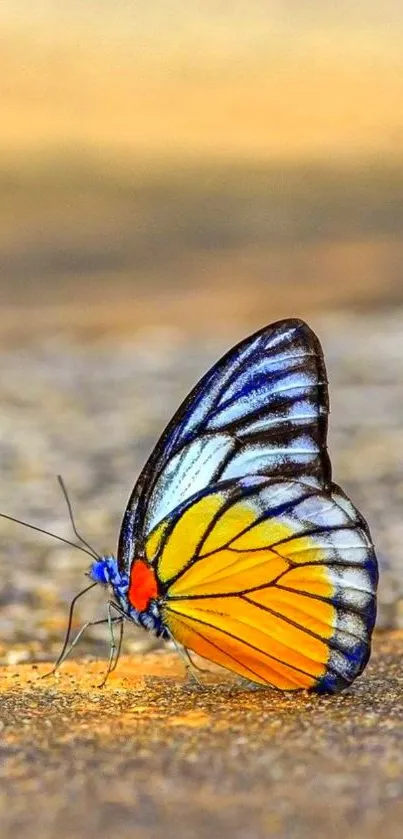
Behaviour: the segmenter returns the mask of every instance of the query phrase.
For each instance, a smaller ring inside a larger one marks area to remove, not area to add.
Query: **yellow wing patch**
[[[256,633],[246,639],[228,634],[234,627],[233,622],[227,624],[226,616],[223,616],[225,627],[224,632],[219,631],[216,626],[189,616],[174,613],[170,609],[166,614],[166,619],[172,633],[179,643],[211,661],[225,667],[250,680],[288,690],[292,690],[312,687],[325,670],[325,666],[319,662],[313,662],[305,656],[276,644],[271,647],[271,641],[264,634],[259,638]],[[254,640],[263,645],[257,649],[250,646],[250,640]],[[286,660],[275,659],[277,650],[284,655]],[[244,627],[236,626],[236,631],[244,633]],[[309,668],[308,672],[303,671],[305,665]],[[322,654],[327,657],[326,649]]]
[[[200,554],[187,560],[185,569],[170,586],[164,610],[164,621],[176,639],[185,646],[215,662],[249,678],[285,689],[311,687],[325,672],[329,657],[328,641],[334,630],[336,611],[333,605],[314,596],[331,597],[334,589],[324,564],[323,550],[312,542],[309,536],[294,539],[291,524],[274,518],[258,521],[261,513],[257,504],[250,501],[236,503],[218,518],[206,540],[200,545]],[[186,512],[180,521],[193,526],[191,538],[187,537],[186,545],[200,543],[200,518],[206,498],[194,505],[192,518]],[[161,554],[159,569],[169,568],[170,577],[174,566],[171,536]],[[302,555],[315,564],[298,568],[291,564],[287,554]],[[183,539],[184,529],[175,534],[175,549],[184,561]],[[217,507],[211,504],[208,508],[210,520],[217,514]],[[279,551],[274,545],[280,541]],[[292,550],[297,540],[297,551]]]
[[[301,563],[305,564],[323,561],[323,553],[327,546],[323,543],[318,543],[312,538],[305,536],[291,538],[290,542],[284,542],[276,548],[280,555],[292,561],[293,564]]]
[[[221,515],[212,531],[208,535],[201,548],[200,554],[203,555],[216,551],[228,543],[241,532],[252,525],[256,520],[259,514],[259,509],[254,501],[243,500],[232,505]],[[256,539],[252,547],[258,547]]]
[[[271,613],[289,621],[291,625],[303,626],[305,630],[314,633],[322,638],[327,639],[331,637],[334,630],[336,615],[336,608],[330,603],[315,599],[302,593],[283,590],[274,585],[252,592],[246,596],[250,602],[263,607]],[[327,573],[322,569],[323,575]]]
[[[292,535],[292,528],[286,524],[276,519],[265,519],[242,535],[235,539],[232,544],[233,548],[240,551],[261,549],[266,548],[282,540],[286,539]]]
[[[160,548],[161,543],[166,532],[168,528],[168,521],[164,520],[158,525],[154,528],[147,540],[146,545],[146,557],[148,562],[152,563],[156,557]]]
[[[289,620],[279,612],[266,611],[264,615],[258,607],[246,597],[229,597],[227,598],[205,598],[196,600],[176,601],[169,602],[169,610],[198,622],[202,625],[213,627],[221,633],[238,638],[240,642],[260,652],[266,650],[274,656],[287,662],[304,664],[303,669],[310,671],[312,667],[316,676],[328,658],[327,644],[318,638],[306,633],[306,631]],[[326,638],[329,633],[326,626]]]
[[[194,555],[197,547],[211,521],[221,508],[223,503],[223,497],[219,492],[204,497],[187,509],[175,524],[164,548],[158,564],[158,576],[163,582],[172,579],[182,569],[188,558]],[[153,539],[154,532],[152,532],[148,540]]]
[[[294,590],[315,596],[328,599],[332,597],[334,593],[334,583],[329,581],[329,577],[327,569],[321,565],[316,566],[302,567],[297,567],[290,569],[286,576],[282,581],[282,586],[287,589]]]
[[[210,493],[197,500],[182,513],[168,531],[164,522],[153,531],[147,545],[148,556],[155,557],[157,579],[168,586],[161,600],[161,613],[164,624],[178,642],[208,659],[252,680],[287,690],[316,687],[327,679],[342,679],[346,685],[365,661],[367,637],[355,603],[371,603],[371,579],[361,569],[368,555],[368,537],[352,521],[332,497],[303,485],[285,484],[282,498],[280,483],[275,486],[277,516],[268,514],[269,495],[261,493],[259,484],[242,500],[228,490]],[[365,599],[357,601],[355,590]]]
[[[190,592],[194,595],[207,595],[227,593],[236,593],[252,587],[264,585],[273,580],[287,570],[288,566],[287,562],[266,550],[251,552],[237,553],[228,549],[217,552],[213,557],[206,557],[195,562],[173,583],[169,590],[169,596],[187,596]]]

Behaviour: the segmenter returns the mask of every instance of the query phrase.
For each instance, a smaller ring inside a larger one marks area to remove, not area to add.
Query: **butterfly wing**
[[[298,481],[253,478],[229,481],[196,495],[154,529],[146,542],[146,557],[155,567],[162,595],[164,623],[177,641],[202,656],[254,681],[288,690],[308,688],[323,692],[336,692],[351,683],[362,670],[368,660],[376,610],[377,565],[368,527],[347,497],[334,484],[330,493]]]
[[[119,569],[127,572],[134,556],[142,554],[145,540],[154,527],[194,494],[219,481],[233,480],[245,475],[261,474],[268,477],[301,478],[323,488],[330,486],[331,469],[326,447],[328,404],[327,378],[321,345],[312,330],[302,321],[295,319],[281,321],[263,329],[243,341],[227,353],[199,382],[181,406],[167,427],[143,470],[130,498],[122,524],[118,552]]]

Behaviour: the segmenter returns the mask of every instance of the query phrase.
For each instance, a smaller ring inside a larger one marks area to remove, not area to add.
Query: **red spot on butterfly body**
[[[145,561],[138,559],[133,562],[131,569],[128,597],[131,604],[138,612],[147,611],[149,604],[152,599],[156,598],[158,593],[157,582],[154,571]]]

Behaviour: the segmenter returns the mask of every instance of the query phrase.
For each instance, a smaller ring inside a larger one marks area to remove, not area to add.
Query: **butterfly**
[[[313,331],[300,319],[286,319],[267,326],[235,346],[203,376],[168,424],[134,487],[121,526],[117,556],[96,556],[88,573],[92,583],[107,586],[110,592],[107,617],[113,639],[114,628],[128,620],[165,639],[172,639],[183,651],[193,652],[255,683],[289,691],[304,689],[333,694],[349,686],[364,669],[370,654],[371,638],[376,616],[377,562],[367,522],[332,479],[327,444],[329,402],[326,370],[321,345]],[[67,649],[73,607],[80,592],[72,603],[68,633],[58,664],[64,659],[85,628]],[[108,673],[115,667],[118,655],[112,642]]]

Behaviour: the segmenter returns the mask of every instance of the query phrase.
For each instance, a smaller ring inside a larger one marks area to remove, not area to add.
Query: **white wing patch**
[[[235,442],[229,435],[228,434],[203,435],[186,446],[168,462],[155,483],[149,502],[145,524],[145,533],[149,534],[155,526],[177,507],[191,496],[203,489],[216,480],[224,463],[235,446]]]
[[[310,438],[304,437],[295,440],[292,446],[288,447],[265,445],[246,446],[238,453],[233,456],[229,464],[222,472],[221,480],[233,479],[250,475],[265,475],[269,469],[280,466],[291,459],[295,462],[309,462],[317,453],[317,446]]]

